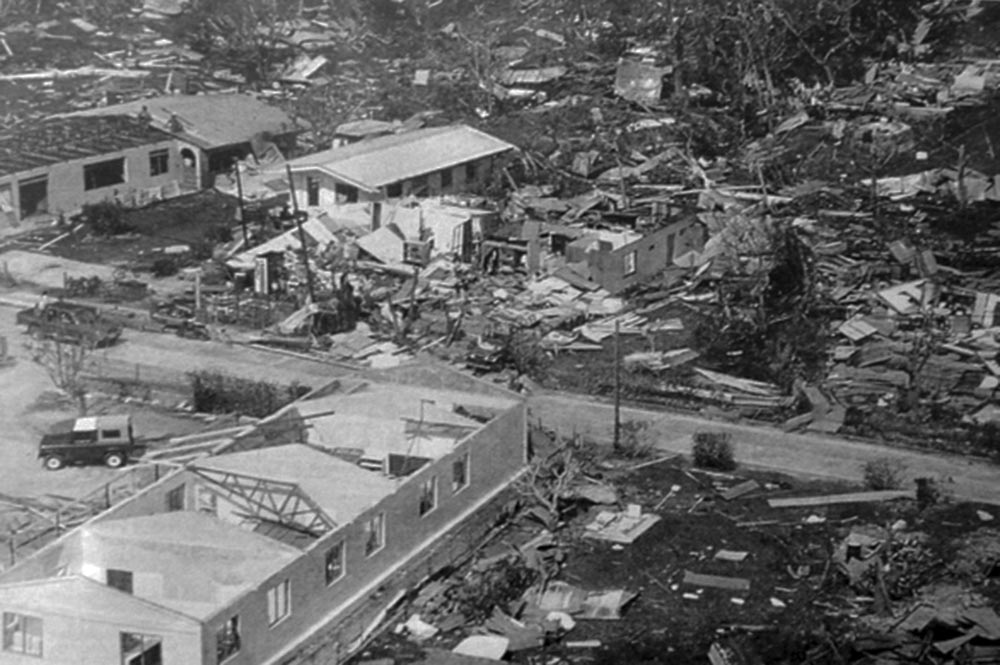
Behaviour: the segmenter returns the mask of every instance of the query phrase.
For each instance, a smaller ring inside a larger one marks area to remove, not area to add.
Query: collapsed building
[[[98,515],[0,576],[4,656],[19,662],[248,664],[339,661],[358,647],[391,605],[419,580],[449,564],[490,528],[482,510],[519,475],[526,463],[526,409],[517,396],[445,369],[412,367],[334,382],[229,439],[199,444],[198,451],[214,445],[212,454],[167,450],[178,468],[138,494]]]

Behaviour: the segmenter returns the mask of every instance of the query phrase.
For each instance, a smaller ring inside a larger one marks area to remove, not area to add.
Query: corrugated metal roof
[[[247,94],[207,94],[203,95],[170,95],[138,100],[122,104],[79,111],[68,115],[76,117],[87,117],[113,115],[139,116],[144,106],[153,119],[152,126],[205,149],[246,142],[254,135],[265,132],[280,134],[296,131],[296,127],[291,119],[283,110]],[[183,129],[178,131],[171,127],[171,119],[175,114]]]
[[[317,504],[338,525],[348,523],[395,490],[396,485],[388,479],[333,456],[301,444],[290,444],[222,455],[199,460],[194,464],[194,468],[239,474],[259,478],[295,484]]]
[[[375,138],[290,160],[291,169],[298,171],[320,169],[339,179],[371,191],[383,186],[511,150],[515,146],[476,129],[463,125],[414,130],[394,135]]]

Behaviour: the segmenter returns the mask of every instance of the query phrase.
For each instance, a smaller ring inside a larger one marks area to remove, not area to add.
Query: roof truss
[[[334,529],[337,525],[313,500],[294,483],[267,479],[229,472],[200,468],[194,468],[193,472],[212,485],[214,490],[241,509],[251,518],[281,524],[317,537]]]

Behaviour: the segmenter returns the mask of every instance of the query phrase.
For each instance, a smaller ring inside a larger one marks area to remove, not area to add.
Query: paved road
[[[954,456],[925,454],[821,435],[788,433],[774,428],[724,423],[688,415],[623,407],[622,420],[648,421],[657,449],[690,455],[692,434],[698,431],[726,431],[731,433],[737,459],[741,464],[785,472],[795,475],[827,478],[857,482],[861,480],[863,463],[874,459],[887,458],[904,462],[906,479],[924,476],[954,480],[941,485],[958,499],[1000,505],[1000,466]],[[613,423],[613,405],[581,397],[540,392],[529,399],[532,416],[547,426],[568,434],[574,432],[611,442]]]
[[[724,423],[682,414],[626,407],[622,418],[650,421],[657,448],[662,450],[690,454],[691,435],[698,430],[728,431],[732,433],[737,458],[742,464],[787,472],[791,474],[860,482],[864,462],[883,457],[905,462],[907,477],[928,476],[955,481],[947,485],[958,499],[978,501],[1000,505],[1000,467],[958,457],[905,451],[820,435],[787,433],[773,428]],[[294,380],[314,387],[348,373],[347,369],[309,359],[233,344],[187,340],[175,336],[127,330],[123,342],[102,353],[111,365],[138,364],[142,367],[162,367],[176,374],[196,369],[213,368],[245,377],[288,383]],[[613,413],[612,405],[583,397],[541,392],[530,399],[533,416],[547,425],[568,433],[574,431],[610,442]],[[15,306],[19,303],[32,303],[31,296],[23,293],[19,298],[8,293],[0,302]],[[6,419],[16,419],[17,410],[7,410]],[[9,319],[12,323],[14,309],[3,308]]]

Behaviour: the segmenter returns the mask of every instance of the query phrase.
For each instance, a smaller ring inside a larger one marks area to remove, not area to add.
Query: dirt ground
[[[734,476],[706,474],[674,459],[629,472],[635,461],[617,462],[602,478],[619,489],[622,504],[639,503],[645,512],[658,513],[663,519],[630,545],[617,545],[583,538],[584,528],[603,507],[582,505],[558,535],[566,550],[566,563],[555,577],[587,590],[622,588],[639,594],[617,621],[579,621],[573,630],[541,647],[512,653],[508,659],[514,663],[682,664],[707,662],[706,653],[714,641],[734,649],[745,663],[838,662],[835,657],[817,658],[832,638],[845,659],[852,653],[845,636],[857,617],[871,613],[873,598],[849,589],[845,576],[828,563],[831,550],[857,525],[889,525],[905,519],[905,531],[928,533],[927,562],[906,570],[915,585],[944,578],[952,540],[983,525],[975,510],[982,507],[969,504],[944,504],[921,511],[910,501],[788,509],[769,508],[767,498],[853,491],[859,488],[829,482],[804,482],[776,474],[738,471]],[[390,632],[352,662],[391,656],[395,663],[417,662],[426,647],[451,648],[475,628],[466,625],[418,644]],[[749,579],[749,593],[696,587],[682,583],[685,571]],[[539,531],[523,522],[511,527],[498,543],[481,553],[481,560],[506,551],[528,540]],[[724,502],[715,491],[749,478],[757,479],[762,488],[740,499]],[[748,552],[747,559],[738,563],[713,559],[719,549]],[[896,617],[901,618],[907,596],[903,591],[892,598]],[[597,648],[568,647],[566,641],[599,640]],[[996,599],[1000,594],[988,581],[978,589]],[[665,499],[674,485],[681,489]]]
[[[52,493],[73,497],[88,493],[113,479],[122,472],[98,466],[68,468],[57,472],[45,471],[36,456],[39,437],[61,420],[76,417],[76,406],[57,392],[44,369],[32,361],[25,347],[27,336],[15,323],[16,309],[0,306],[0,334],[7,340],[8,352],[14,359],[13,364],[0,369],[0,427],[4,431],[3,446],[0,450],[0,492],[8,495],[34,497]],[[125,404],[110,400],[93,398],[90,405],[90,413],[132,413],[138,436],[151,439],[182,435],[202,430],[207,426],[203,420],[184,414],[146,406],[137,403]]]

